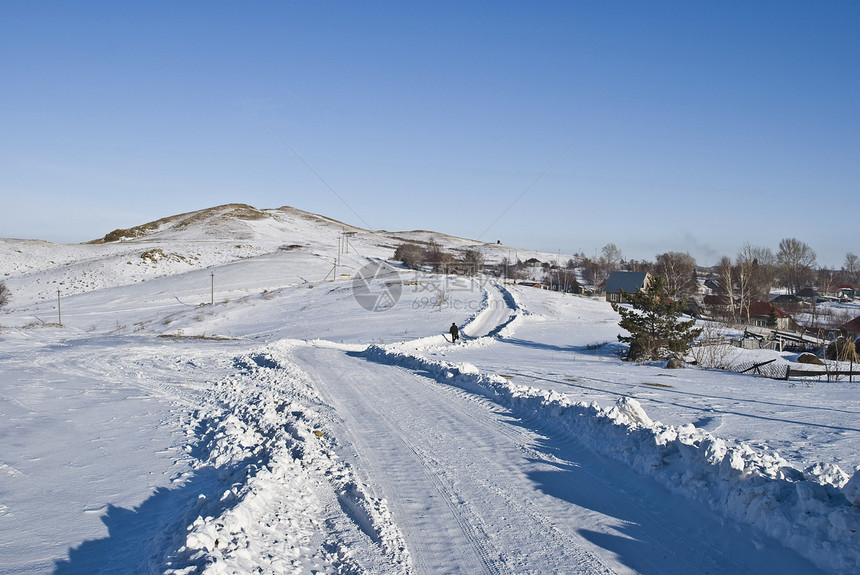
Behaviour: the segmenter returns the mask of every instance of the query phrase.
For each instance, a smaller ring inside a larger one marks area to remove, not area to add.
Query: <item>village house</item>
[[[797,291],[795,295],[803,300],[813,301],[817,301],[819,297],[819,293],[815,288],[811,287],[806,287]]]
[[[769,302],[758,301],[750,303],[748,314],[742,318],[742,322],[752,326],[761,327],[765,327],[782,330],[789,329],[792,320],[790,315],[778,307]]]
[[[647,287],[651,280],[651,275],[647,272],[613,271],[610,275],[606,283],[604,290],[607,301],[613,303],[624,303],[623,293],[631,294]]]
[[[708,290],[708,294],[710,295],[718,293],[721,291],[721,287],[719,283],[713,279],[709,278],[704,281],[702,285]]]
[[[860,336],[860,315],[852,320],[849,321],[839,326],[838,330],[844,335],[852,341],[857,340]]]

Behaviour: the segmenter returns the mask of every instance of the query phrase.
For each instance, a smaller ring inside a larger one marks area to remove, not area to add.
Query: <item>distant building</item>
[[[800,304],[802,301],[800,297],[796,295],[790,294],[783,294],[772,298],[771,303],[777,304],[777,303],[784,306],[788,306]]]
[[[651,275],[647,272],[613,271],[610,275],[607,281],[604,289],[606,301],[613,303],[624,303],[623,293],[631,294],[643,289],[651,282]]]
[[[703,282],[703,286],[708,289],[710,294],[720,293],[721,289],[720,284],[716,281],[712,279],[708,278]]]
[[[816,301],[820,295],[817,290],[812,287],[805,287],[796,292],[796,295],[800,298],[805,300]]]

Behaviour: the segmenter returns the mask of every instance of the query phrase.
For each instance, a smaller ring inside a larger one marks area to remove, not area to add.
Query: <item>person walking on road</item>
[[[452,343],[456,343],[459,338],[459,332],[458,328],[455,323],[452,323],[452,324],[449,330],[451,335],[452,341]]]

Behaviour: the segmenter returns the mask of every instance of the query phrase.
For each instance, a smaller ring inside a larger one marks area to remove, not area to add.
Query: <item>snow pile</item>
[[[198,415],[196,426],[200,439],[194,448],[198,459],[196,475],[212,475],[212,482],[185,513],[184,530],[163,546],[167,574],[258,572],[369,572],[411,573],[411,558],[384,500],[371,497],[355,478],[351,469],[335,455],[332,442],[322,424],[319,400],[302,373],[280,355],[292,344],[280,343],[263,352],[234,359],[237,374],[213,385],[212,408]]]
[[[848,482],[843,486],[843,492],[847,499],[854,505],[860,508],[860,470],[857,470]]]
[[[757,450],[744,443],[733,444],[689,424],[675,427],[652,421],[635,399],[623,397],[609,410],[592,403],[571,402],[564,394],[513,384],[501,376],[483,374],[470,363],[454,364],[390,351],[377,346],[369,346],[363,355],[369,360],[425,372],[438,381],[481,394],[512,410],[517,416],[554,422],[598,452],[622,461],[635,470],[651,477],[674,492],[705,503],[722,515],[753,526],[827,570],[841,573],[858,572],[860,563],[860,468],[850,477],[835,465],[818,464],[799,471],[772,450]]]

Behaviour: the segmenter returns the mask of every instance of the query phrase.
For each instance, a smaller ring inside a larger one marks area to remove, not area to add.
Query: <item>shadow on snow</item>
[[[593,544],[612,553],[621,562],[640,574],[679,575],[724,572],[727,568],[736,573],[763,573],[802,574],[821,573],[809,561],[753,529],[718,516],[704,504],[672,493],[646,476],[639,475],[621,463],[596,452],[580,441],[536,418],[531,417],[510,423],[538,432],[542,439],[533,448],[552,457],[531,460],[536,466],[528,475],[539,491],[579,507],[614,519],[602,530],[578,528],[579,535]]]
[[[108,537],[87,541],[69,550],[69,560],[55,560],[54,575],[71,575],[120,574],[162,572],[170,558],[184,543],[186,528],[197,516],[200,506],[204,501],[208,503],[206,515],[219,515],[237,503],[234,497],[222,503],[219,499],[226,483],[231,485],[233,477],[242,477],[252,460],[245,460],[225,468],[207,467],[197,470],[193,476],[179,488],[160,487],[140,505],[132,509],[109,505],[106,514],[101,518],[108,529]],[[253,457],[254,464],[259,460]]]

